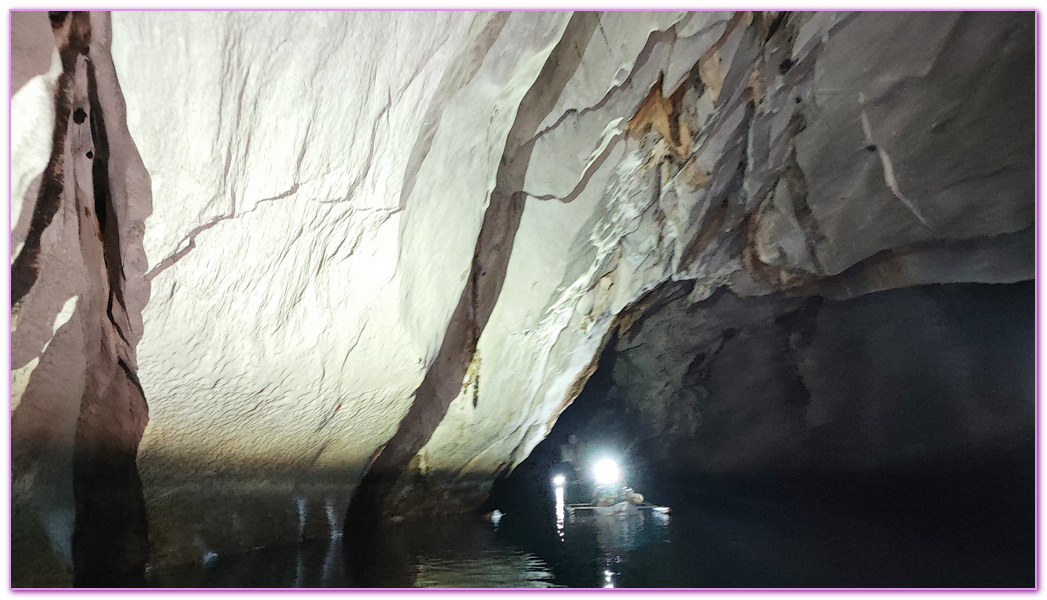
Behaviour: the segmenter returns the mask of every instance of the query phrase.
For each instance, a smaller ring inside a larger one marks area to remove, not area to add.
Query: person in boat
[[[626,502],[637,505],[642,504],[645,497],[626,486],[601,486],[597,491],[597,495],[593,503],[596,506],[612,506],[621,502]]]

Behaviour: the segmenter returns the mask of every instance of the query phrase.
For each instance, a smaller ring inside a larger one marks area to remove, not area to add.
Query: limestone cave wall
[[[687,439],[698,467],[728,469],[770,461],[775,447],[792,447],[806,461],[842,439],[820,437],[818,424],[923,419],[904,399],[926,392],[962,427],[984,419],[988,438],[1027,430],[1028,371],[994,393],[952,376],[879,385],[875,373],[916,368],[874,348],[893,326],[925,341],[962,348],[936,357],[949,373],[978,373],[984,363],[948,306],[957,296],[992,305],[975,287],[929,288],[931,284],[1021,285],[1034,277],[1034,17],[1032,13],[552,12],[131,12],[15,13],[12,68],[12,422],[15,585],[62,585],[97,573],[132,581],[149,564],[201,561],[213,553],[350,531],[353,517],[471,509],[540,442],[596,369],[602,348],[618,344],[613,401],[639,411],[657,439]],[[839,461],[893,460],[949,445],[944,435],[876,455],[902,433],[862,429],[863,441]],[[850,395],[819,373],[853,369],[862,393]],[[751,450],[729,432],[740,419],[766,442]],[[92,555],[98,543],[121,551]],[[883,330],[869,321],[898,318]]]
[[[609,369],[613,383],[604,398],[624,445],[632,443],[647,464],[660,463],[668,470],[699,473],[756,473],[768,471],[905,471],[951,462],[1014,460],[1031,461],[1035,429],[1034,292],[1032,281],[1013,284],[973,284],[921,285],[873,293],[842,301],[815,296],[791,297],[779,294],[746,298],[722,291],[699,303],[688,302],[685,283],[663,289],[665,301],[614,343]]]

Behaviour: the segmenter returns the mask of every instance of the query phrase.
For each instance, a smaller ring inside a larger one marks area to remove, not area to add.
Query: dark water
[[[990,466],[985,469],[958,473],[924,472],[904,477],[868,474],[847,478],[764,478],[747,481],[730,478],[670,482],[647,498],[673,507],[667,520],[649,513],[614,519],[564,515],[561,528],[552,498],[505,514],[497,527],[477,517],[384,525],[375,540],[351,552],[346,540],[321,541],[215,557],[208,563],[150,572],[151,584],[162,587],[608,587],[1034,587],[1034,491],[1032,470]]]
[[[394,524],[385,526],[366,557],[353,557],[354,549],[342,539],[265,548],[239,554],[213,557],[206,563],[150,572],[151,584],[160,587],[445,587],[538,588],[572,586],[612,588],[620,577],[629,572],[636,551],[669,543],[670,519],[641,513],[618,518],[566,517],[561,530],[564,535],[546,539],[541,528],[504,517],[497,527],[478,517]]]
[[[217,556],[204,563],[154,571],[149,574],[151,585],[159,587],[269,587],[273,588],[414,587],[552,587],[558,585],[548,564],[534,554],[505,540],[495,527],[477,516],[451,519],[390,524],[380,530],[378,539],[371,541],[363,555],[343,538],[320,541],[308,541],[294,546],[273,546],[243,553]]]

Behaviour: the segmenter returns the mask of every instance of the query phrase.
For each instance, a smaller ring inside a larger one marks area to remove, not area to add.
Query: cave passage
[[[234,587],[1031,588],[1038,585],[1037,382],[1035,13],[1007,11],[877,13],[800,11],[198,12],[13,11],[12,24],[11,440],[11,587]]]
[[[547,436],[512,473],[498,481],[478,515],[376,522],[363,564],[357,547],[341,536],[223,556],[207,564],[154,571],[151,582],[158,586],[387,587],[454,587],[943,588],[1030,587],[1035,585],[1035,469],[1033,449],[1033,283],[1002,285],[967,284],[905,288],[839,301],[816,298],[740,298],[724,290],[697,304],[687,302],[687,284],[668,284],[647,307],[644,318],[617,330],[602,350],[596,371]],[[564,475],[565,504],[591,500],[593,462],[609,455],[621,463],[625,483],[671,513],[598,518],[558,511],[553,476]],[[636,375],[635,368],[651,359],[662,365]],[[659,403],[643,393],[657,388]]]
[[[844,301],[778,298],[737,298],[724,291],[696,307],[672,302],[649,316],[644,326],[609,342],[589,383],[547,437],[513,473],[496,484],[487,508],[503,511],[501,532],[550,563],[559,580],[571,585],[600,586],[611,571],[615,585],[649,587],[1025,587],[1034,585],[1033,319],[1034,286],[1024,284],[927,286],[878,293]],[[672,506],[671,519],[666,528],[649,518],[618,541],[585,522],[567,522],[564,537],[557,530],[552,476],[561,472],[577,479],[568,489],[569,502],[585,501],[591,490],[592,460],[616,451],[626,465],[628,483],[653,503]],[[643,370],[644,383],[661,390],[661,407],[645,406],[622,390],[642,390],[631,369],[649,359],[636,354],[650,352],[663,366]],[[697,411],[699,423],[692,435],[676,421]],[[683,371],[676,388],[649,380]],[[680,397],[692,399],[694,406],[680,407]],[[721,459],[728,452],[740,453],[729,461]],[[686,326],[701,321],[702,331]]]

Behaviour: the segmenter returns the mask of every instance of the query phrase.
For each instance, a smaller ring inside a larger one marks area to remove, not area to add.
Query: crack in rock
[[[875,143],[869,119],[865,107],[865,94],[859,91],[858,98],[859,104],[862,108],[861,113],[861,124],[869,148],[875,150],[881,161],[885,183],[894,195],[924,226],[933,231],[933,227],[912,201],[907,198],[901,191],[895,176],[892,162],[882,144]]]
[[[563,197],[559,197],[551,194],[537,195],[523,191],[529,197],[542,201],[557,200],[564,203],[568,203],[574,200],[584,191],[592,177],[606,161],[614,149],[624,136],[624,132],[618,124],[621,118],[610,124],[607,131],[614,132],[604,140],[593,154],[578,182],[569,194]]]
[[[267,203],[287,198],[297,193],[301,185],[296,183],[286,191],[276,196],[257,201],[250,209],[238,214],[235,213],[235,197],[233,201],[233,212],[225,215],[219,215],[210,221],[191,230],[183,239],[182,243],[189,241],[185,247],[162,260],[144,276],[146,280],[150,281],[161,272],[174,265],[196,247],[195,238],[201,233],[212,228],[221,222],[250,214],[256,211],[262,203]]]

